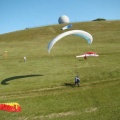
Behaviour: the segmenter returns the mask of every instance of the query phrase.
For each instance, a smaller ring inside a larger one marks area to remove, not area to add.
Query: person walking
[[[80,79],[77,75],[75,78],[75,87],[77,84],[79,88],[80,85]]]

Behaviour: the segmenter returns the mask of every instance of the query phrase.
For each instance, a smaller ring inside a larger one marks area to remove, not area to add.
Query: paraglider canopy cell
[[[69,23],[69,17],[65,15],[63,15],[59,17],[58,22],[59,24],[68,23]]]

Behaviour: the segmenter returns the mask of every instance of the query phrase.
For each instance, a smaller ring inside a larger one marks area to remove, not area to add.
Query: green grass
[[[22,111],[18,113],[12,113],[4,111],[0,111],[0,120],[94,120],[119,120],[120,116],[120,97],[119,93],[120,89],[120,65],[119,61],[120,57],[120,21],[101,21],[97,22],[89,22],[73,23],[72,29],[79,29],[87,31],[93,35],[93,43],[89,46],[84,39],[76,36],[69,36],[64,38],[60,41],[56,43],[52,50],[50,54],[48,54],[47,49],[48,44],[54,37],[63,32],[59,29],[65,25],[56,25],[34,28],[18,31],[11,33],[0,35],[0,83],[0,103],[17,102],[21,105]],[[82,54],[88,51],[94,51],[98,53],[100,57],[89,57],[86,61],[82,58],[76,59],[76,55]],[[79,75],[81,79],[80,87],[73,87],[75,75]],[[22,61],[24,56],[28,57],[27,58],[27,62]],[[4,51],[8,51],[6,58]]]

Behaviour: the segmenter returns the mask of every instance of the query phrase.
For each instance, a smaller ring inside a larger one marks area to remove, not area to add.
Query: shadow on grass
[[[31,77],[44,76],[39,74],[34,74],[32,75],[27,75],[15,76],[7,78],[3,80],[2,80],[1,84],[4,85],[8,85],[10,83],[6,83],[12,80],[20,79],[24,78]]]
[[[64,83],[64,86],[75,87],[75,84],[73,83]]]
[[[86,59],[80,59],[77,61],[84,61]]]

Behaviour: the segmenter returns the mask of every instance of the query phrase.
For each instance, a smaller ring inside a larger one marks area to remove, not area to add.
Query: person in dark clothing
[[[79,88],[80,85],[80,79],[77,75],[75,78],[75,87],[77,84]]]
[[[84,59],[87,60],[87,56],[85,54]]]

